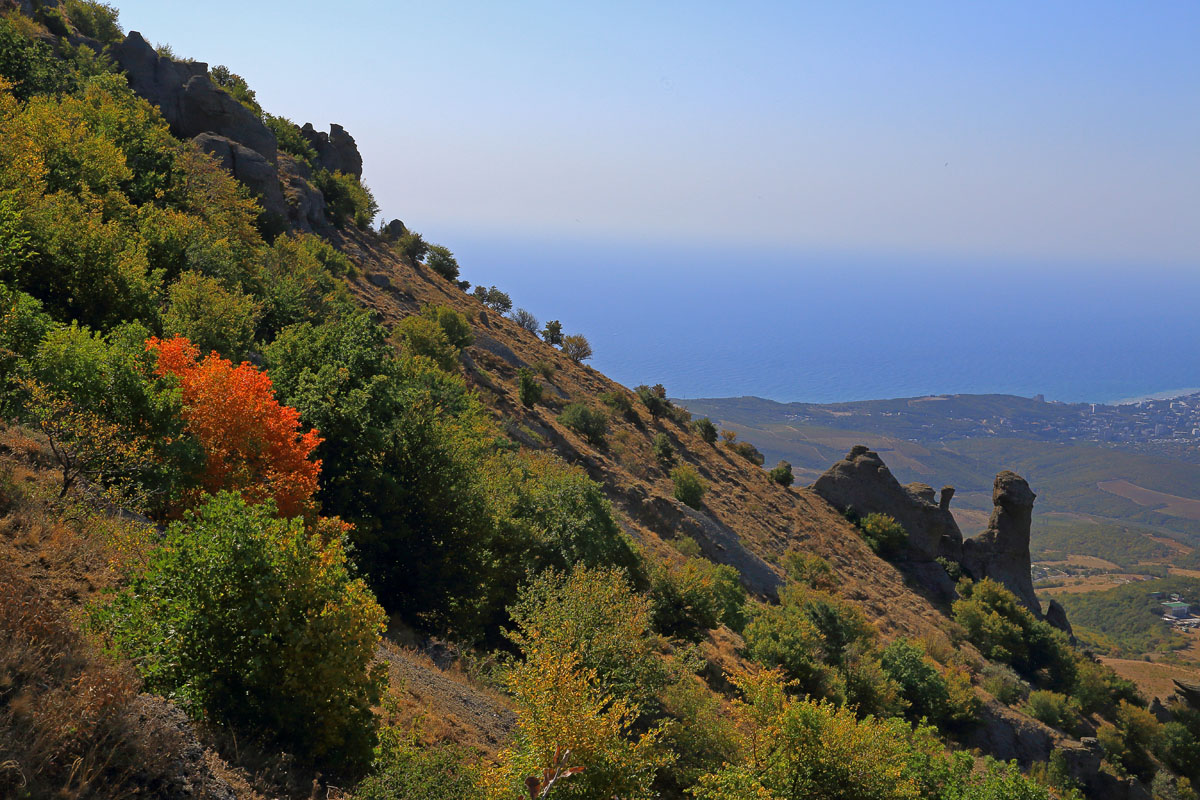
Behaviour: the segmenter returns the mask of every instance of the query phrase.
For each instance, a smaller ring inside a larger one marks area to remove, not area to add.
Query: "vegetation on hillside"
[[[42,493],[35,498],[0,478],[5,553],[34,540],[31,508],[50,521],[127,518],[116,535],[102,525],[75,525],[70,558],[102,551],[108,593],[91,586],[43,597],[26,578],[1,572],[0,782],[20,773],[34,792],[53,783],[65,797],[103,796],[152,783],[170,743],[137,738],[131,719],[138,690],[166,696],[220,739],[271,750],[320,789],[318,771],[360,797],[608,798],[1041,798],[1073,796],[1061,781],[1024,776],[1012,765],[975,763],[951,744],[980,717],[978,656],[917,638],[885,638],[853,594],[841,595],[831,563],[799,551],[782,558],[788,577],[776,603],[747,594],[737,569],[703,559],[694,540],[634,542],[590,472],[548,451],[522,447],[504,415],[522,415],[564,442],[564,452],[644,449],[665,510],[697,525],[724,496],[697,451],[761,482],[765,497],[795,500],[786,464],[767,477],[759,450],[672,404],[661,385],[570,397],[543,391],[560,367],[594,379],[587,339],[548,321],[539,339],[532,314],[501,322],[547,357],[507,373],[518,402],[499,397],[498,380],[463,355],[475,337],[469,316],[437,302],[378,317],[352,300],[350,261],[320,237],[263,230],[257,203],[210,158],[171,135],[164,121],[101,57],[87,58],[46,33],[68,25],[110,42],[116,21],[101,4],[75,0],[39,24],[11,12],[0,20],[0,403]],[[1111,770],[1188,773],[1199,733],[1189,717],[1173,728],[1146,722],[1129,687],[1085,657],[996,583],[960,583],[954,630],[1027,691],[1011,697],[1059,727],[1074,728],[1079,714],[1103,714],[1101,736]],[[386,619],[400,631],[455,643],[517,711],[512,737],[487,755],[421,739],[419,727],[388,723],[400,687],[387,687],[378,654]],[[316,173],[336,222],[375,244],[370,193],[343,173]],[[458,276],[452,254],[409,233],[389,245],[413,266],[423,257],[438,283]],[[883,554],[903,540],[893,520],[866,518],[863,536]],[[261,115],[255,94],[234,72],[215,69],[214,79]],[[511,311],[511,297],[494,286],[474,292],[496,314]],[[88,632],[77,631],[60,605],[86,604]],[[310,158],[279,120],[271,125],[293,156]],[[891,569],[855,540],[848,550],[880,569]],[[98,773],[101,742],[117,772]],[[38,641],[51,642],[65,657],[50,660]]]

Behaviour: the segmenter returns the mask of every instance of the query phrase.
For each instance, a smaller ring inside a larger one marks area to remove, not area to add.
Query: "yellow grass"
[[[1097,485],[1101,490],[1130,500],[1140,505],[1152,508],[1164,514],[1200,521],[1200,500],[1191,499],[1150,490],[1124,480],[1100,481]]]

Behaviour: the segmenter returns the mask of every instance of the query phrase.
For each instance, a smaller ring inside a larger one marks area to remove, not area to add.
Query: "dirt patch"
[[[441,669],[425,654],[417,650],[402,647],[385,638],[377,654],[387,664],[390,683],[395,688],[400,722],[416,722],[421,738],[429,742],[450,741],[472,748],[487,755],[495,755],[508,741],[518,718],[501,694],[473,681],[465,674],[453,668]]]
[[[1064,585],[1049,587],[1034,587],[1039,595],[1052,596],[1058,594],[1075,594],[1107,590],[1116,586],[1132,582],[1147,580],[1149,576],[1124,573],[1120,574],[1107,574],[1065,579]]]
[[[1181,497],[1144,488],[1125,480],[1101,481],[1096,485],[1101,490],[1127,499],[1142,506],[1147,507],[1168,515],[1194,520],[1200,520],[1200,500]]]

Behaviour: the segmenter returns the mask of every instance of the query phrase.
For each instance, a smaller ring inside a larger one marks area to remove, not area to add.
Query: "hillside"
[[[988,531],[968,539],[930,487],[902,486],[852,432],[814,446],[809,474],[836,464],[814,489],[762,468],[757,451],[671,403],[663,387],[622,387],[586,365],[586,340],[524,317],[501,290],[460,284],[453,254],[397,221],[372,229],[376,209],[353,136],[335,124],[327,134],[271,115],[236,73],[155,50],[99,2],[0,3],[0,379],[0,582],[0,791],[25,796],[468,798],[829,798],[1126,797],[1142,782],[1187,793],[1200,728],[1194,711],[1171,699],[1171,729],[1144,710],[1148,699],[1072,644],[1060,607],[1043,610],[1029,588],[1030,489],[1021,477],[988,465],[996,439],[941,452],[898,445],[883,455],[900,476],[918,468],[929,481],[970,469],[962,494]]]

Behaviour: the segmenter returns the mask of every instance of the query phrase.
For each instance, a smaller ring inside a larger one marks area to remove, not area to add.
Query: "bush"
[[[521,308],[514,311],[512,317],[519,327],[536,335],[539,327],[539,323],[535,316],[526,309]]]
[[[1029,694],[1029,686],[1011,668],[1001,665],[988,663],[984,668],[981,685],[983,689],[997,698],[1000,702],[1011,706],[1023,700]]]
[[[594,671],[599,685],[612,695],[641,705],[652,702],[667,680],[664,665],[657,655],[653,638],[650,600],[634,591],[623,570],[608,567],[592,568],[578,567],[569,574],[547,572],[535,579],[522,590],[519,600],[510,610],[515,629],[508,634],[527,657],[540,650],[556,657],[565,657],[573,653],[579,656],[580,666]]]
[[[460,271],[459,266],[452,252],[446,247],[439,245],[428,245],[425,261],[425,265],[443,278],[449,281],[457,281]]]
[[[222,493],[168,528],[162,543],[108,607],[96,611],[96,618],[110,634],[118,648],[137,662],[149,689],[175,697],[188,712],[270,736],[312,762],[353,773],[365,766],[374,742],[375,720],[370,706],[378,701],[383,680],[381,667],[371,667],[385,618],[363,581],[353,578],[340,539],[306,531],[303,521],[276,519],[271,503],[250,505],[234,494]]]
[[[382,730],[369,775],[360,783],[352,796],[353,800],[482,800],[483,794],[478,785],[478,770],[470,765],[474,755],[464,748],[448,744],[423,747],[394,728]]]
[[[428,358],[442,370],[450,371],[457,369],[459,358],[459,349],[451,343],[444,329],[438,322],[423,315],[413,315],[403,319],[396,327],[396,336],[406,354]]]
[[[681,465],[671,470],[671,477],[674,484],[674,498],[693,508],[700,508],[704,496],[708,488],[706,484],[695,469],[687,465]]]
[[[396,251],[403,257],[415,264],[425,258],[432,248],[418,232],[405,230],[394,246]]]
[[[317,154],[313,147],[303,136],[299,127],[289,119],[267,113],[263,115],[264,122],[275,136],[280,150],[293,156],[310,166],[316,161]]]
[[[109,45],[121,42],[125,36],[118,22],[118,10],[111,5],[93,0],[66,0],[64,7],[67,15],[79,33]]]
[[[794,477],[791,464],[785,460],[781,460],[778,465],[769,471],[769,476],[772,481],[784,487],[790,487],[794,482]]]
[[[480,286],[476,286],[472,294],[478,299],[487,307],[501,314],[508,313],[512,308],[512,301],[509,295],[494,286],[487,288]]]
[[[680,566],[661,565],[652,573],[650,595],[654,627],[661,633],[691,641],[699,641],[707,631],[724,623],[734,630],[740,630],[745,623],[746,590],[742,587],[737,569],[727,565],[717,565],[703,558],[689,558]]]
[[[636,425],[640,420],[628,394],[620,390],[616,390],[602,393],[598,399],[615,412],[620,414],[626,420]]]
[[[255,113],[256,117],[263,117],[263,110],[256,98],[256,93],[248,87],[248,83],[243,77],[233,72],[227,67],[223,65],[217,65],[210,70],[210,78],[215,85],[227,91],[237,101]]]
[[[460,350],[471,345],[473,341],[473,333],[469,323],[464,315],[449,307],[440,305],[426,305],[422,311],[423,316],[434,321],[442,328],[450,345]]]
[[[313,183],[325,198],[326,208],[334,225],[341,229],[349,220],[360,229],[368,229],[379,210],[372,193],[355,176],[338,171],[332,172],[322,169],[314,172]]]
[[[1047,688],[1069,693],[1076,684],[1078,673],[1078,659],[1064,634],[1043,621],[1037,619],[1002,585],[990,579],[985,579],[973,584],[964,578],[958,585],[960,599],[955,601],[952,608],[955,621],[965,628],[969,639],[986,658],[1011,666],[1028,679],[1035,680]]]
[[[890,516],[878,513],[871,513],[860,519],[858,526],[863,538],[874,552],[882,557],[889,557],[899,553],[906,543],[908,535],[903,526]]]
[[[583,335],[568,335],[563,338],[562,346],[562,350],[565,355],[573,361],[578,364],[592,357],[593,352],[589,342]]]
[[[635,393],[652,416],[656,418],[663,416],[669,413],[671,406],[666,397],[666,391],[662,384],[658,384],[653,387],[642,385],[635,388]]]
[[[522,368],[517,371],[519,401],[525,406],[531,408],[542,400],[543,387],[530,370]]]
[[[922,647],[903,638],[898,638],[886,647],[881,656],[881,664],[887,675],[899,685],[904,699],[909,702],[908,717],[913,720],[926,718],[935,723],[941,722],[949,710],[949,693],[946,681],[933,661],[926,654]]]
[[[756,466],[762,466],[765,462],[765,457],[753,444],[743,441],[729,442],[730,449],[748,461]]]
[[[169,305],[163,317],[163,331],[166,336],[183,336],[190,340],[204,353],[215,351],[238,362],[246,355],[253,341],[260,309],[251,297],[238,291],[225,289],[218,280],[193,272],[186,272],[169,288]]]
[[[1051,727],[1077,736],[1081,722],[1080,705],[1077,700],[1056,692],[1045,690],[1037,690],[1030,693],[1023,710],[1030,716]]]
[[[57,58],[51,48],[44,42],[28,39],[9,18],[0,18],[0,75],[9,80],[13,85],[12,91],[18,99],[25,100],[37,94],[62,92],[72,89],[74,82],[65,63]]]
[[[703,417],[692,422],[691,425],[693,429],[706,443],[711,445],[715,443],[718,437],[718,432],[714,423],[707,417]]]
[[[562,345],[564,336],[563,335],[561,322],[557,320],[549,320],[546,324],[541,334],[544,341],[553,346],[558,346]]]
[[[665,433],[660,432],[655,437],[653,443],[653,451],[655,456],[659,463],[665,466],[672,464],[675,459],[675,452],[669,436]]]
[[[608,428],[607,415],[600,411],[592,409],[582,403],[573,403],[566,406],[559,415],[560,422],[582,436],[591,444],[595,446],[600,446],[604,444]]]

